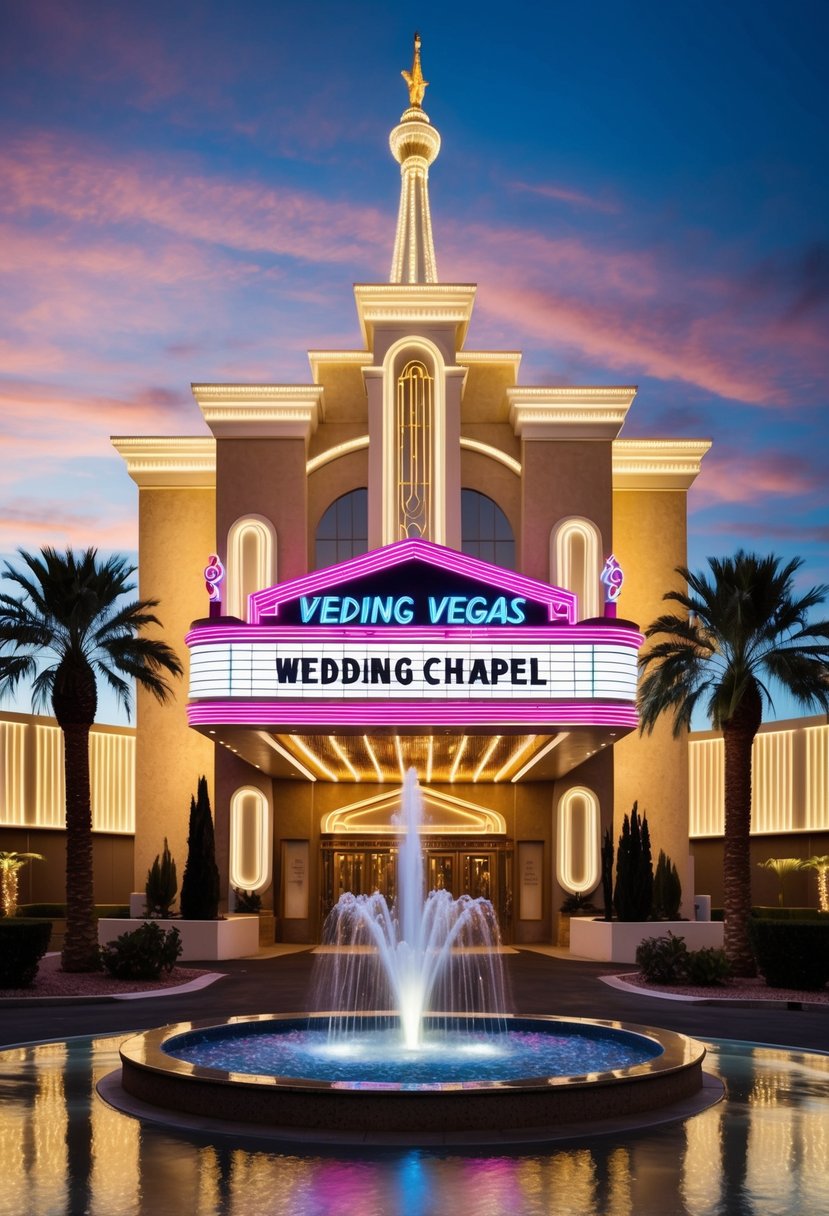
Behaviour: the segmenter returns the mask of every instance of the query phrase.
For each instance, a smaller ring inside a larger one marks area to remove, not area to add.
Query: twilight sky
[[[829,581],[829,481],[825,474],[829,393],[829,172],[827,156],[829,5],[823,0],[705,0],[697,5],[629,0],[496,4],[253,0],[0,1],[0,556],[46,543],[135,553],[137,492],[109,443],[110,434],[204,434],[190,381],[309,382],[306,349],[360,345],[351,284],[388,280],[400,177],[386,140],[408,100],[399,70],[410,67],[412,31],[422,32],[427,112],[444,141],[429,184],[440,279],[479,285],[468,346],[523,349],[522,384],[639,384],[624,435],[711,437],[715,444],[691,497],[689,563],[746,548],[805,558],[799,587]]]

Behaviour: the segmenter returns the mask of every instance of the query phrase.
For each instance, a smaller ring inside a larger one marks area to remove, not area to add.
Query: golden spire
[[[419,33],[414,34],[414,53],[411,74],[404,69],[401,73],[408,87],[410,106],[421,108],[428,82],[424,80],[421,67],[420,54],[421,41]]]

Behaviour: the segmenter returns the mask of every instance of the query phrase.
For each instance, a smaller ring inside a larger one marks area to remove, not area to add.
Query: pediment
[[[424,540],[404,540],[284,583],[256,592],[250,598],[250,624],[404,624],[517,624],[511,602],[521,600],[521,623],[540,625],[555,623],[572,624],[576,619],[576,596],[572,593]],[[377,619],[377,611],[365,606],[369,600],[400,600],[404,597],[411,601],[416,615],[412,621]],[[354,615],[335,620],[322,617],[332,600],[349,601],[348,612]],[[481,619],[456,619],[462,609],[449,603],[453,600],[477,603],[475,611]],[[482,597],[487,607],[478,605]]]
[[[423,833],[445,835],[506,835],[506,821],[501,814],[493,810],[426,787],[421,789],[424,812]],[[399,814],[403,790],[399,788],[344,806],[323,816],[321,820],[321,832],[325,835],[398,835],[403,830],[394,820]]]

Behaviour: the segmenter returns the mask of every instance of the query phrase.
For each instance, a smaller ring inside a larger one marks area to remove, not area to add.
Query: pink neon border
[[[313,642],[360,641],[377,643],[436,642],[441,640],[454,642],[514,644],[542,642],[552,646],[562,644],[613,644],[638,649],[644,642],[644,636],[635,629],[625,627],[580,625],[558,626],[358,626],[295,626],[208,625],[195,627],[186,636],[185,642],[190,648],[218,642],[263,644]]]
[[[231,701],[192,702],[187,709],[189,725],[234,725],[298,727],[347,726],[353,727],[380,726],[390,727],[423,726],[532,725],[540,728],[565,725],[638,726],[636,707],[628,702],[573,702],[523,703],[488,701],[479,704],[467,702],[450,703],[430,701],[373,703],[362,701],[347,704],[331,702]]]
[[[573,593],[501,568],[495,565],[428,541],[410,539],[391,544],[316,572],[253,593],[249,598],[249,621],[256,626],[265,615],[277,615],[279,605],[304,595],[340,585],[346,580],[361,577],[394,567],[406,561],[417,559],[435,567],[465,575],[492,588],[509,592],[547,605],[551,621],[561,621],[571,625],[576,621],[577,598]]]

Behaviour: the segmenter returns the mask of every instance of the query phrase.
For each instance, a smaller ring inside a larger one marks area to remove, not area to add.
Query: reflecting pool
[[[77,1039],[0,1051],[0,1212],[5,1216],[232,1216],[427,1216],[454,1211],[486,1216],[543,1214],[561,1216],[792,1216],[829,1211],[829,1055],[709,1040],[706,1069],[721,1076],[728,1100],[681,1124],[643,1133],[589,1140],[550,1151],[506,1155],[425,1152],[268,1152],[239,1140],[214,1142],[152,1128],[110,1109],[94,1092],[97,1081],[117,1067],[120,1036]]]

